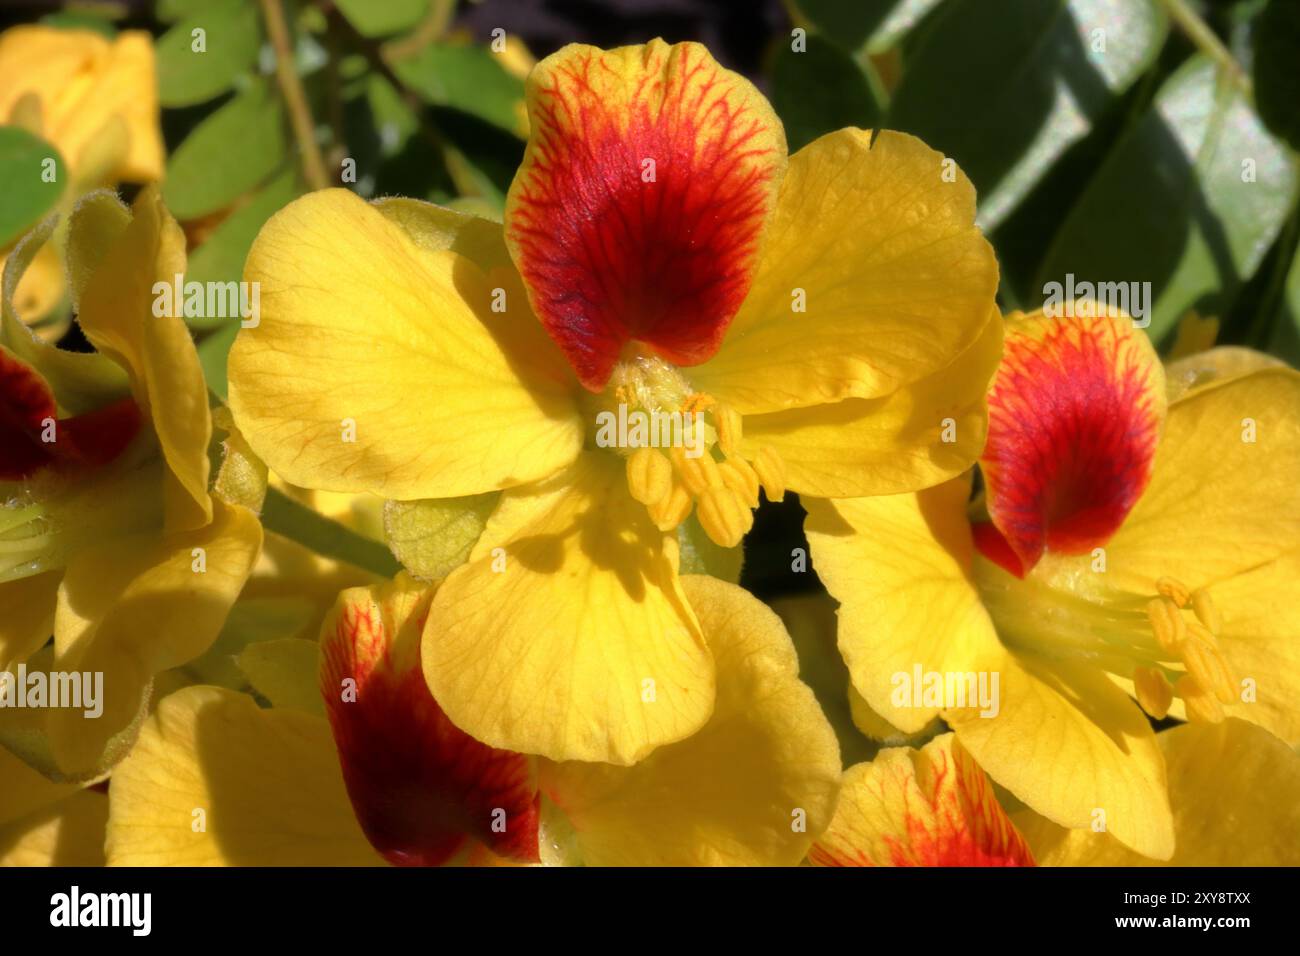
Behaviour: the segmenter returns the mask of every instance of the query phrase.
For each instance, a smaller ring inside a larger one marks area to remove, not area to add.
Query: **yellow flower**
[[[399,865],[531,863],[609,865],[796,864],[832,819],[841,767],[834,736],[809,689],[799,681],[793,645],[775,615],[740,588],[706,577],[686,577],[682,584],[696,606],[719,669],[718,703],[712,719],[691,739],[663,747],[636,767],[554,762],[487,747],[453,726],[428,690],[419,663],[424,620],[434,591],[402,575],[393,583],[344,591],[322,630],[318,685],[328,717],[301,707],[258,708],[250,697],[214,687],[189,687],[165,698],[112,778],[107,860],[114,865],[372,865],[385,860]],[[315,687],[316,668],[300,668],[297,682]],[[206,828],[192,826],[201,810]]]
[[[96,354],[64,353],[45,343],[17,320],[9,297],[4,300],[0,363],[0,502],[0,668],[102,675],[101,712],[93,717],[76,708],[0,711],[0,740],[50,776],[75,780],[97,776],[128,748],[146,711],[152,676],[199,655],[216,636],[259,551],[262,529],[250,511],[215,500],[208,492],[210,421],[206,388],[189,332],[179,317],[155,314],[153,285],[185,270],[184,238],[151,186],[128,211],[110,192],[91,194],[79,204],[69,231],[69,262],[80,325]],[[8,293],[54,226],[49,220],[19,245],[6,267],[4,288]],[[37,654],[52,633],[54,644]]]
[[[108,812],[108,796],[104,793],[65,783],[53,783],[0,746],[0,779],[5,783],[0,789],[0,866],[99,866],[105,863],[104,844]]]
[[[1006,354],[990,393],[990,432],[981,461],[987,507],[968,518],[969,481],[959,479],[918,494],[810,503],[807,529],[816,566],[831,593],[841,601],[839,642],[856,690],[873,712],[904,732],[915,732],[940,715],[987,773],[1032,809],[1067,829],[1102,826],[1115,840],[1146,856],[1167,860],[1175,848],[1164,761],[1146,713],[1215,723],[1229,714],[1262,725],[1293,744],[1300,739],[1300,669],[1294,637],[1300,627],[1294,585],[1300,570],[1300,496],[1293,481],[1300,468],[1300,374],[1212,352],[1170,372],[1176,398],[1167,401],[1165,375],[1144,335],[1127,318],[1076,302],[1075,318],[1013,315],[1007,319]]]
[[[127,181],[148,183],[162,178],[164,160],[152,39],[145,31],[127,31],[110,40],[93,31],[61,29],[36,25],[20,25],[0,33],[0,75],[6,78],[0,90],[0,125],[18,125],[49,142],[63,158],[70,179],[63,193],[62,211],[66,214],[78,197],[95,187]],[[14,309],[29,323],[47,316],[61,302],[65,286],[64,269],[56,243],[47,244],[39,253],[14,294]],[[0,248],[0,265],[11,250]]]
[[[891,494],[931,486],[967,469],[984,441],[986,386],[1000,351],[1001,324],[992,303],[998,275],[991,249],[974,227],[974,190],[940,155],[908,135],[843,130],[787,157],[783,130],[768,104],[746,80],[719,67],[701,46],[655,43],[606,52],[572,45],[540,63],[527,83],[532,136],[507,201],[506,227],[407,199],[365,203],[343,190],[319,192],[291,204],[264,227],[247,260],[246,279],[261,283],[262,323],[240,333],[230,356],[230,408],[253,450],[294,485],[407,500],[502,493],[469,562],[451,573],[433,600],[428,671],[432,692],[457,725],[494,747],[550,757],[630,764],[704,726],[714,706],[714,662],[678,580],[677,527],[693,510],[713,541],[734,547],[749,529],[762,487],[769,497]],[[632,415],[679,416],[675,447],[631,447],[611,424]]]

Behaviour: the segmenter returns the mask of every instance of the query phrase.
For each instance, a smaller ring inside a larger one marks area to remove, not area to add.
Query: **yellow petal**
[[[42,808],[21,819],[0,825],[0,866],[101,866],[105,864],[104,846],[105,832],[109,809],[109,801],[106,795],[97,791],[82,790],[57,803]]]
[[[26,24],[0,33],[0,73],[9,80],[0,93],[0,119],[9,117],[22,98],[32,92],[39,98],[43,136],[58,148],[76,174],[82,155],[93,148],[107,125],[115,121],[123,124],[126,134],[125,149],[106,173],[108,181],[153,182],[163,175],[163,153],[152,37],[142,31],[124,31],[111,41],[90,30],[68,30]]]
[[[10,670],[12,666],[25,660],[46,642],[52,634],[55,600],[61,577],[60,573],[56,571],[18,579],[0,584],[0,655],[0,671]]]
[[[832,824],[816,842],[809,856],[810,863],[826,866],[1020,866],[1034,864],[1028,847],[997,801],[987,777],[952,734],[943,734],[920,749],[894,748],[883,750],[871,763],[860,763],[845,771],[844,784]]]
[[[102,257],[82,289],[78,319],[89,341],[129,371],[135,400],[151,421],[169,469],[163,492],[168,530],[191,531],[212,521],[212,505],[207,489],[209,466],[207,448],[212,435],[206,385],[189,330],[178,315],[155,316],[155,283],[173,284],[175,276],[185,271],[185,236],[163,205],[157,187],[146,188],[135,201],[132,220]],[[80,217],[75,213],[69,230],[78,233]],[[92,227],[98,232],[101,225],[97,217]]]
[[[239,654],[238,665],[252,687],[277,708],[292,709],[323,716],[325,711],[320,692],[318,677],[319,643],[294,637],[252,643]]]
[[[917,733],[939,714],[940,706],[920,704],[910,691],[916,667],[925,672],[977,672],[993,670],[1005,655],[969,575],[972,546],[964,508],[969,484],[961,478],[917,494],[826,501],[807,498],[807,532],[814,564],[832,596],[841,602],[838,642],[855,687],[877,714],[904,732]]]
[[[1170,362],[1165,367],[1168,402],[1172,403],[1205,386],[1244,376],[1265,368],[1285,368],[1287,363],[1268,354],[1240,346],[1220,346],[1206,351],[1194,353]]]
[[[590,452],[550,482],[507,491],[466,564],[455,570],[437,590],[422,642],[425,674],[435,698],[457,726],[490,746],[562,760],[591,760],[626,765],[641,760],[658,746],[687,737],[701,727],[713,709],[715,669],[678,579],[676,541],[653,527],[644,507],[631,498],[619,457]]]
[[[521,344],[535,340],[531,315],[523,306],[492,313],[493,289],[479,267],[459,253],[422,247],[390,219],[349,192],[331,189],[301,198],[276,214],[263,228],[247,259],[245,279],[260,284],[260,323],[240,331],[230,356],[230,407],[245,438],[272,469],[294,484],[334,491],[369,491],[395,498],[458,497],[545,478],[574,459],[582,444],[582,428],[569,392],[577,383],[548,380]]]
[[[1114,586],[1145,594],[1155,593],[1155,580],[1163,576],[1176,578],[1191,590],[1261,565],[1294,548],[1300,537],[1300,500],[1295,479],[1300,470],[1300,375],[1290,369],[1266,369],[1199,388],[1170,406],[1149,486],[1107,547],[1107,579]]]
[[[978,709],[947,710],[943,717],[987,774],[1035,811],[1069,828],[1101,827],[1125,845],[1149,857],[1168,859],[1175,845],[1165,781],[1165,766],[1146,716],[1130,698],[1094,668],[1054,662],[1050,668],[1008,655],[999,670],[999,710],[995,717],[981,717]]]
[[[746,417],[743,450],[751,455],[764,446],[776,450],[784,464],[787,487],[805,496],[840,497],[898,494],[936,485],[972,467],[983,448],[988,425],[985,392],[998,363],[1002,342],[1002,319],[995,309],[976,342],[946,367],[889,395],[871,399],[850,398],[836,403]]]
[[[110,866],[200,865],[382,865],[353,817],[326,720],[293,710],[260,709],[249,696],[213,687],[190,687],[166,697],[143,728],[132,753],[115,769],[110,790],[110,813],[106,848]]]
[[[1028,811],[1013,815],[1043,865],[1072,866],[1145,866],[1162,865],[1201,867],[1300,866],[1300,755],[1263,729],[1231,717],[1219,724],[1185,724],[1156,735],[1168,769],[1168,782],[1176,842],[1175,854],[1163,864],[1136,854],[1106,834],[1085,830],[1066,830]]]
[[[625,768],[575,762],[545,766],[542,785],[572,823],[582,860],[588,865],[795,865],[830,821],[838,791],[840,760],[834,733],[808,687],[799,678],[795,649],[776,614],[739,587],[705,576],[688,576],[682,580],[715,658],[718,675],[716,708],[710,720],[691,738],[662,747],[636,766]]]
[[[217,503],[212,524],[202,530],[160,538],[119,539],[90,547],[77,554],[69,565],[60,588],[55,620],[55,670],[103,674],[102,715],[90,719],[77,709],[51,710],[48,725],[54,755],[65,775],[85,774],[112,761],[107,749],[115,734],[130,730],[147,698],[150,681],[157,672],[185,663],[201,654],[215,639],[254,562],[261,542],[261,526],[249,511]]]
[[[53,782],[30,766],[0,744],[0,778],[4,785],[0,789],[0,825],[8,824],[66,799],[80,788],[75,784]]]
[[[974,225],[975,193],[969,181],[952,166],[955,180],[946,182],[944,157],[910,135],[887,131],[876,134],[847,128],[823,137],[796,153],[790,160],[754,283],[717,356],[691,373],[696,386],[747,414],[833,402],[849,397],[876,398],[942,369],[970,347],[986,326],[999,279],[992,249]],[[806,311],[794,311],[800,292],[806,299]]]

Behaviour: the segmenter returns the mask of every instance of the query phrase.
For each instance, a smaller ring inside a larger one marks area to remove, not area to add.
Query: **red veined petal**
[[[390,585],[344,590],[322,628],[321,685],[349,797],[361,827],[376,850],[394,865],[440,865],[475,839],[497,856],[525,862],[538,861],[539,800],[533,761],[526,756],[489,747],[454,727],[430,693],[422,670],[418,645],[433,593],[402,577]]]
[[[532,307],[588,389],[601,391],[625,345],[634,339],[674,364],[695,365],[712,357],[751,285],[762,235],[771,215],[786,159],[785,132],[768,103],[747,80],[720,67],[704,47],[691,42],[670,46],[659,41],[608,51],[572,44],[542,61],[529,76],[527,98],[532,130],[525,157],[508,194],[505,222],[507,243],[528,287]]]
[[[952,733],[934,739],[920,750],[893,748],[881,751],[873,762],[854,765],[845,774],[839,804],[829,829],[814,843],[808,862],[824,866],[949,866],[982,867],[1035,865],[1030,849],[997,801],[987,776]]]
[[[1164,373],[1153,347],[1131,319],[1119,313],[1092,315],[1106,310],[1093,302],[1073,303],[1074,317],[1038,314],[1008,317],[1003,358],[989,393],[989,434],[980,464],[987,487],[988,510],[994,525],[1027,574],[1047,550],[1064,554],[1082,554],[1105,543],[1120,526],[1148,484],[1166,408]],[[998,544],[993,535],[975,537],[985,555],[1008,567],[989,546]]]

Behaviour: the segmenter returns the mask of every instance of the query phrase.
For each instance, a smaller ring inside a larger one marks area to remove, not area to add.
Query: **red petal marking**
[[[997,801],[985,774],[952,734],[933,740],[921,750],[886,750],[857,782],[856,792],[843,795],[832,826],[809,853],[810,862],[826,866],[926,866],[993,867],[1034,865],[1033,854]]]
[[[59,419],[54,394],[37,370],[6,351],[0,350],[0,480],[21,480],[48,466],[103,465],[115,459],[133,439],[141,424],[140,412],[133,400],[128,397],[101,409],[66,419]],[[42,437],[49,419],[55,419],[54,442],[44,442]]]
[[[376,850],[394,865],[441,865],[475,839],[497,856],[524,862],[538,862],[539,801],[533,764],[528,757],[486,746],[453,726],[430,693],[421,669],[418,648],[432,590],[408,607],[400,621],[365,588],[346,591],[323,629],[321,683],[347,789],[359,823]],[[343,679],[355,680],[355,701],[342,700]],[[503,822],[505,833],[493,829]]]
[[[514,259],[527,284],[533,308],[588,390],[601,391],[624,346],[634,339],[678,366],[699,364],[714,354],[752,282],[761,236],[772,211],[785,157],[784,133],[771,108],[747,80],[721,68],[701,45],[689,43],[669,46],[657,40],[645,46],[608,51],[573,45],[542,61],[529,79],[528,100],[532,130],[525,158],[511,188],[506,210],[506,235]],[[643,161],[654,159],[654,182],[643,182]]]
[[[1042,313],[1008,320],[1004,356],[989,394],[989,435],[981,462],[991,520],[1026,573],[1048,551],[1079,555],[1105,543],[1121,525],[1149,481],[1166,405],[1163,370],[1146,336],[1125,316],[1047,318]],[[984,554],[1006,567],[996,537],[976,533],[976,543]]]

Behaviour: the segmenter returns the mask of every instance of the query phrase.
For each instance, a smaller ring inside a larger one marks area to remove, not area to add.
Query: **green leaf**
[[[852,52],[861,47],[878,27],[884,23],[892,9],[900,0],[786,0],[793,18],[797,23],[809,25],[818,33],[843,50]]]
[[[824,134],[845,127],[875,128],[881,119],[882,109],[875,96],[867,73],[851,56],[819,35],[812,35],[807,38],[805,51],[797,52],[787,43],[781,41],[772,68],[772,105],[784,124],[790,153]]]
[[[1064,222],[1039,270],[1038,283],[1065,282],[1068,273],[1078,282],[1151,282],[1149,335],[1157,341],[1193,306],[1205,314],[1223,314],[1244,282],[1254,274],[1283,225],[1296,190],[1297,170],[1285,147],[1267,132],[1243,91],[1216,71],[1215,63],[1202,55],[1190,60],[1161,86],[1150,111],[1126,133],[1100,168]]]
[[[270,488],[267,494],[262,515],[262,522],[265,529],[288,538],[323,556],[346,562],[386,578],[391,578],[401,570],[401,566],[384,544],[359,534],[346,526],[315,511],[275,488]]]
[[[177,23],[157,41],[156,50],[160,104],[166,107],[189,106],[207,101],[231,89],[237,77],[251,71],[256,64],[262,40],[262,23],[254,0],[214,0]],[[203,30],[203,50],[194,50],[196,30]]]
[[[232,321],[220,326],[198,344],[197,350],[204,377],[209,389],[225,401],[228,396],[227,371],[228,353],[240,328],[239,322]]]
[[[283,107],[266,82],[260,81],[206,118],[198,125],[170,157],[164,187],[164,199],[175,216],[182,220],[192,219],[220,210],[259,185],[282,166],[289,152]]]
[[[678,528],[677,533],[680,554],[679,563],[681,574],[706,574],[733,583],[739,582],[744,556],[743,547],[723,548],[712,541],[699,523],[693,512]]]
[[[0,126],[0,181],[6,185],[0,192],[0,249],[5,248],[32,227],[56,205],[65,188],[66,172],[62,157],[52,145],[21,128],[13,126]],[[53,158],[52,168],[45,162]]]
[[[93,9],[71,9],[48,14],[40,18],[39,22],[43,25],[60,29],[77,30],[90,30],[110,39],[115,38],[117,31],[113,24],[102,14]]]
[[[441,580],[465,561],[484,530],[488,519],[499,499],[499,493],[493,492],[461,498],[387,502],[384,510],[384,536],[394,555],[415,576],[428,580]]]
[[[395,62],[393,68],[398,77],[431,105],[449,107],[468,113],[516,135],[521,132],[521,106],[524,90],[523,81],[507,72],[493,53],[483,47],[441,44],[428,46],[415,57]]]
[[[335,5],[357,31],[367,37],[381,37],[404,31],[414,27],[426,15],[430,0],[336,0]]]
[[[1293,148],[1300,149],[1300,4],[1293,0],[1272,0],[1253,26],[1254,61],[1253,70],[1256,104],[1260,116],[1271,131],[1287,141]]]
[[[995,228],[1072,145],[1084,137],[1154,59],[1163,43],[1168,24],[1153,0],[1137,0],[1119,5],[1102,0],[1009,0],[998,5],[996,17],[980,0],[953,0],[941,7],[910,58],[890,107],[889,127],[912,133],[957,162],[979,190],[979,223],[985,230]]]
[[[301,193],[296,167],[287,168],[264,186],[245,204],[241,206],[218,226],[189,258],[186,279],[203,283],[241,281],[246,256],[258,232],[269,217]],[[209,328],[222,323],[237,321],[229,318],[186,318],[193,328]]]

